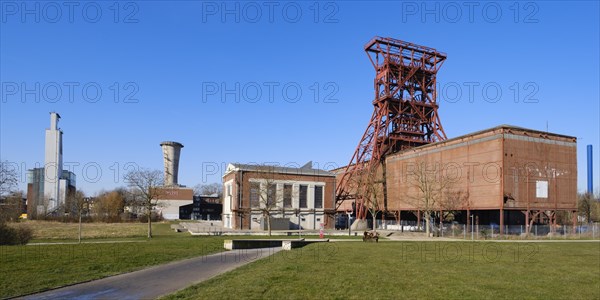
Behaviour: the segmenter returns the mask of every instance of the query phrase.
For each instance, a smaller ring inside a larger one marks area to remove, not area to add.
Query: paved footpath
[[[141,270],[65,287],[23,297],[22,299],[152,299],[169,294],[246,264],[269,256],[281,250],[281,247],[272,248],[237,250],[223,252],[169,263]]]

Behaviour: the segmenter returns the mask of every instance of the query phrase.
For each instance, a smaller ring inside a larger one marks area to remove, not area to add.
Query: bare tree
[[[363,230],[369,228],[365,220],[366,218],[367,211],[376,216],[380,208],[380,199],[383,200],[383,190],[379,191],[380,185],[379,187],[380,181],[377,180],[376,169],[370,168],[368,163],[363,163],[360,165],[356,166],[356,173],[348,179],[347,186],[347,192],[354,197],[356,219],[353,224],[347,224],[354,230]],[[374,193],[374,197],[371,197],[371,193]]]
[[[213,195],[216,194],[220,198],[222,197],[223,189],[223,185],[220,183],[214,183],[210,184],[197,184],[194,188],[194,195],[197,196]]]
[[[374,167],[362,169],[354,178],[355,184],[353,185],[356,189],[358,198],[362,198],[365,207],[371,215],[372,219],[372,230],[376,232],[377,228],[377,215],[384,210],[383,204],[384,198],[384,183],[383,176],[378,167],[379,165],[375,165]]]
[[[0,201],[0,223],[8,221],[13,222],[18,221],[23,209],[23,192],[13,192],[3,197]]]
[[[163,186],[163,173],[157,170],[141,169],[129,171],[124,177],[125,180],[131,188],[134,196],[143,206],[147,214],[148,222],[148,238],[152,238],[152,212],[154,207],[156,206],[161,194],[160,187]]]
[[[450,183],[445,196],[441,200],[438,205],[443,214],[439,216],[442,222],[444,220],[449,221],[454,221],[455,214],[460,211],[467,207],[470,207],[469,193],[463,190],[457,189],[452,185]]]
[[[592,222],[593,218],[592,217],[596,210],[598,205],[598,202],[591,193],[579,193],[578,196],[578,203],[577,201],[578,209],[578,215],[584,219],[588,222]]]
[[[267,225],[268,235],[272,236],[271,223],[271,216],[278,211],[279,204],[283,202],[283,195],[277,196],[277,184],[276,180],[277,174],[275,166],[263,165],[257,166],[257,171],[260,175],[259,181],[251,182],[250,185],[250,202],[252,210],[256,209],[260,211]]]
[[[69,193],[68,192],[66,204],[72,219],[76,215],[78,219],[78,242],[81,243],[82,237],[82,217],[83,213],[86,209],[87,200],[88,200],[83,192],[78,189],[77,191]]]
[[[0,161],[0,197],[8,195],[16,189],[18,182],[18,176],[17,172],[15,168],[11,167],[11,164],[7,161]]]
[[[452,180],[444,176],[437,163],[429,164],[421,161],[412,165],[412,167],[406,174],[409,185],[409,189],[406,193],[407,199],[414,205],[423,212],[426,223],[426,235],[430,236],[431,220],[433,213],[443,208],[447,203],[451,203],[450,199],[455,199],[452,195]]]

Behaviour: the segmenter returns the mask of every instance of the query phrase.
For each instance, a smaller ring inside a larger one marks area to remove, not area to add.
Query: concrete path
[[[74,285],[27,296],[20,299],[152,299],[169,294],[246,264],[269,256],[281,250],[280,246],[276,248],[252,249],[244,249],[224,252],[165,264],[141,270]]]

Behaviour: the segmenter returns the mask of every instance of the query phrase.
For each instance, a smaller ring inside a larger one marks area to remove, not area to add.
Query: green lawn
[[[149,240],[146,237],[147,223],[83,223],[83,244],[76,244],[78,224],[42,221],[28,221],[11,226],[30,226],[34,232],[34,239],[30,243],[61,243],[66,242],[70,244],[60,244],[16,246],[0,246],[0,299],[46,290],[52,288],[136,270],[163,263],[223,251],[223,243],[224,239],[245,238],[270,238],[267,236],[192,236],[187,233],[176,233],[170,229],[171,222],[153,223],[153,239]],[[297,238],[297,236],[273,236],[272,238]],[[317,236],[310,236],[307,238],[317,238]],[[356,237],[340,237],[344,238],[358,238]]]
[[[132,222],[130,223],[82,223],[82,239],[108,239],[133,238],[138,237],[145,238],[147,234],[147,223]],[[54,221],[25,220],[18,223],[13,223],[8,225],[15,226],[27,226],[33,230],[33,240],[30,242],[63,241],[76,241],[78,238],[78,223],[66,223]],[[169,225],[174,223],[166,222],[153,223],[153,229],[160,231],[155,233],[163,234],[170,229]]]
[[[168,297],[172,299],[219,298],[231,298],[235,295],[242,295],[246,298],[385,298],[502,298],[600,299],[600,243],[594,242],[579,243],[457,242],[401,242],[383,241],[379,243],[345,242],[315,244],[291,251],[283,251],[275,255],[232,271]],[[0,298],[11,297],[139,269],[171,261],[223,251],[223,240],[237,238],[269,238],[265,236],[201,236],[195,237],[185,233],[174,233],[166,222],[153,225],[155,239],[145,239],[145,224],[128,223],[124,224],[84,224],[84,232],[89,232],[84,242],[116,241],[109,243],[13,246],[0,246]],[[76,225],[52,222],[28,223],[35,227],[37,242],[57,239],[73,242]],[[297,238],[291,237],[275,236],[272,238]]]
[[[16,296],[83,281],[95,279],[167,262],[222,251],[223,247],[223,237],[194,237],[186,233],[175,233],[171,230],[168,223],[160,223],[153,226],[155,237],[148,241],[145,237],[145,232],[130,238],[114,238],[120,243],[103,243],[48,245],[6,246],[0,246],[0,298]],[[83,242],[106,241],[105,239],[88,240]]]
[[[251,299],[277,298],[288,299],[344,299],[348,298],[359,299],[373,298],[386,299],[409,298],[482,299],[600,299],[600,243],[533,243],[453,242],[384,242],[380,243],[341,242],[325,244],[312,244],[300,249],[280,252],[273,256],[242,267],[169,296],[168,299],[228,299],[238,295]]]

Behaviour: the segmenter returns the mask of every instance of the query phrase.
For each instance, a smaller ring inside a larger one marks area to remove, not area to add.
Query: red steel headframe
[[[362,219],[366,218],[365,202],[366,192],[356,186],[352,192],[351,181],[365,172],[376,172],[378,166],[385,162],[386,155],[407,149],[446,139],[437,110],[436,74],[446,58],[446,54],[431,48],[391,38],[375,37],[365,45],[365,50],[376,72],[374,83],[375,97],[373,101],[374,109],[371,119],[349,163],[346,167],[336,188],[336,198],[339,206],[345,200],[356,199],[357,218]]]

